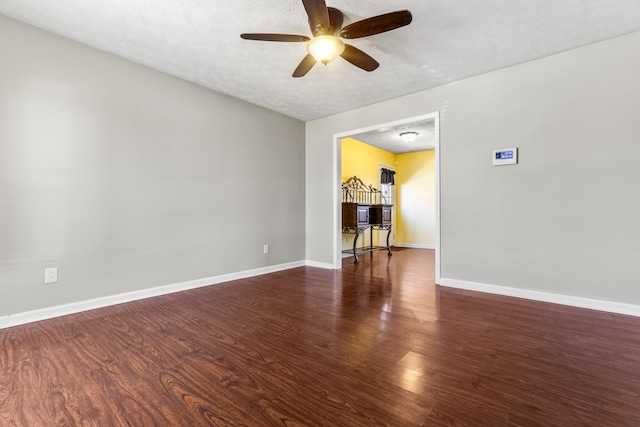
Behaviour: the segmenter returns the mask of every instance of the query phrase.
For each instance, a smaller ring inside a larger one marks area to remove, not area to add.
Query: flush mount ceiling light
[[[418,133],[413,131],[408,131],[410,132],[404,132],[399,134],[399,135],[405,142],[410,143],[414,141],[416,141],[415,140],[419,134]]]
[[[317,37],[316,37],[309,41],[306,46],[307,50],[317,62],[321,62],[326,65],[334,60],[345,51],[345,43],[335,36],[327,35],[322,35]]]

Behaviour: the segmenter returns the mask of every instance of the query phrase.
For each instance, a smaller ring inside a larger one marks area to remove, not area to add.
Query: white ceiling
[[[349,137],[383,149],[390,152],[398,154],[435,149],[434,125],[435,125],[433,118],[408,124],[404,124],[391,126],[381,126],[375,130],[349,135]],[[404,132],[416,132],[418,135],[414,141],[407,144],[399,135]]]
[[[304,78],[294,79],[291,74],[306,53],[304,43],[279,43],[242,40],[239,35],[244,32],[267,32],[311,35],[301,0],[0,0],[0,13],[122,57],[195,83],[305,121],[316,119],[531,60],[617,36],[640,31],[640,0],[387,0],[381,1],[328,0],[328,5],[340,9],[345,15],[345,25],[368,17],[398,10],[409,9],[413,15],[413,24],[387,33],[349,41],[378,60],[381,65],[375,72],[367,73],[340,59],[326,67],[318,63]]]

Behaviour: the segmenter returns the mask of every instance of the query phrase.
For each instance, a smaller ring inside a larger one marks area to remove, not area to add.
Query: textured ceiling
[[[413,14],[413,24],[394,31],[348,42],[377,59],[382,66],[372,73],[365,72],[340,59],[326,66],[316,65],[305,78],[295,79],[290,76],[306,52],[304,43],[274,43],[242,40],[239,35],[244,32],[273,32],[310,35],[302,2],[298,0],[29,0],[0,0],[0,13],[19,20],[209,88],[306,121],[349,110],[542,57],[591,43],[640,30],[640,0],[392,0],[376,1],[330,0],[327,5],[340,9],[345,15],[345,25],[371,16],[408,8]]]
[[[390,152],[398,154],[435,149],[434,126],[434,120],[430,119],[407,124],[391,126],[382,126],[377,129],[351,135],[349,137],[383,149]],[[399,135],[404,132],[416,132],[418,135],[414,141],[407,144]]]

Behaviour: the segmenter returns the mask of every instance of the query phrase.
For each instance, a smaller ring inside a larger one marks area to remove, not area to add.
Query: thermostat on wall
[[[493,150],[493,158],[492,163],[495,167],[495,165],[501,165],[518,164],[518,148],[507,148],[505,149],[501,149]]]

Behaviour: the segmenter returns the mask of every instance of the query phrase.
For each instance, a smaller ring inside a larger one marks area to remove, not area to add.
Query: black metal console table
[[[354,254],[354,263],[359,263],[358,250],[362,253],[386,249],[390,257],[392,253],[389,244],[389,240],[392,228],[392,205],[383,203],[381,192],[370,185],[366,185],[355,176],[350,178],[342,184],[342,232],[346,234],[354,234],[353,249],[342,252]],[[373,245],[373,230],[380,231],[387,231],[386,240],[386,246]],[[357,248],[358,237],[368,229],[370,233],[370,247]]]

